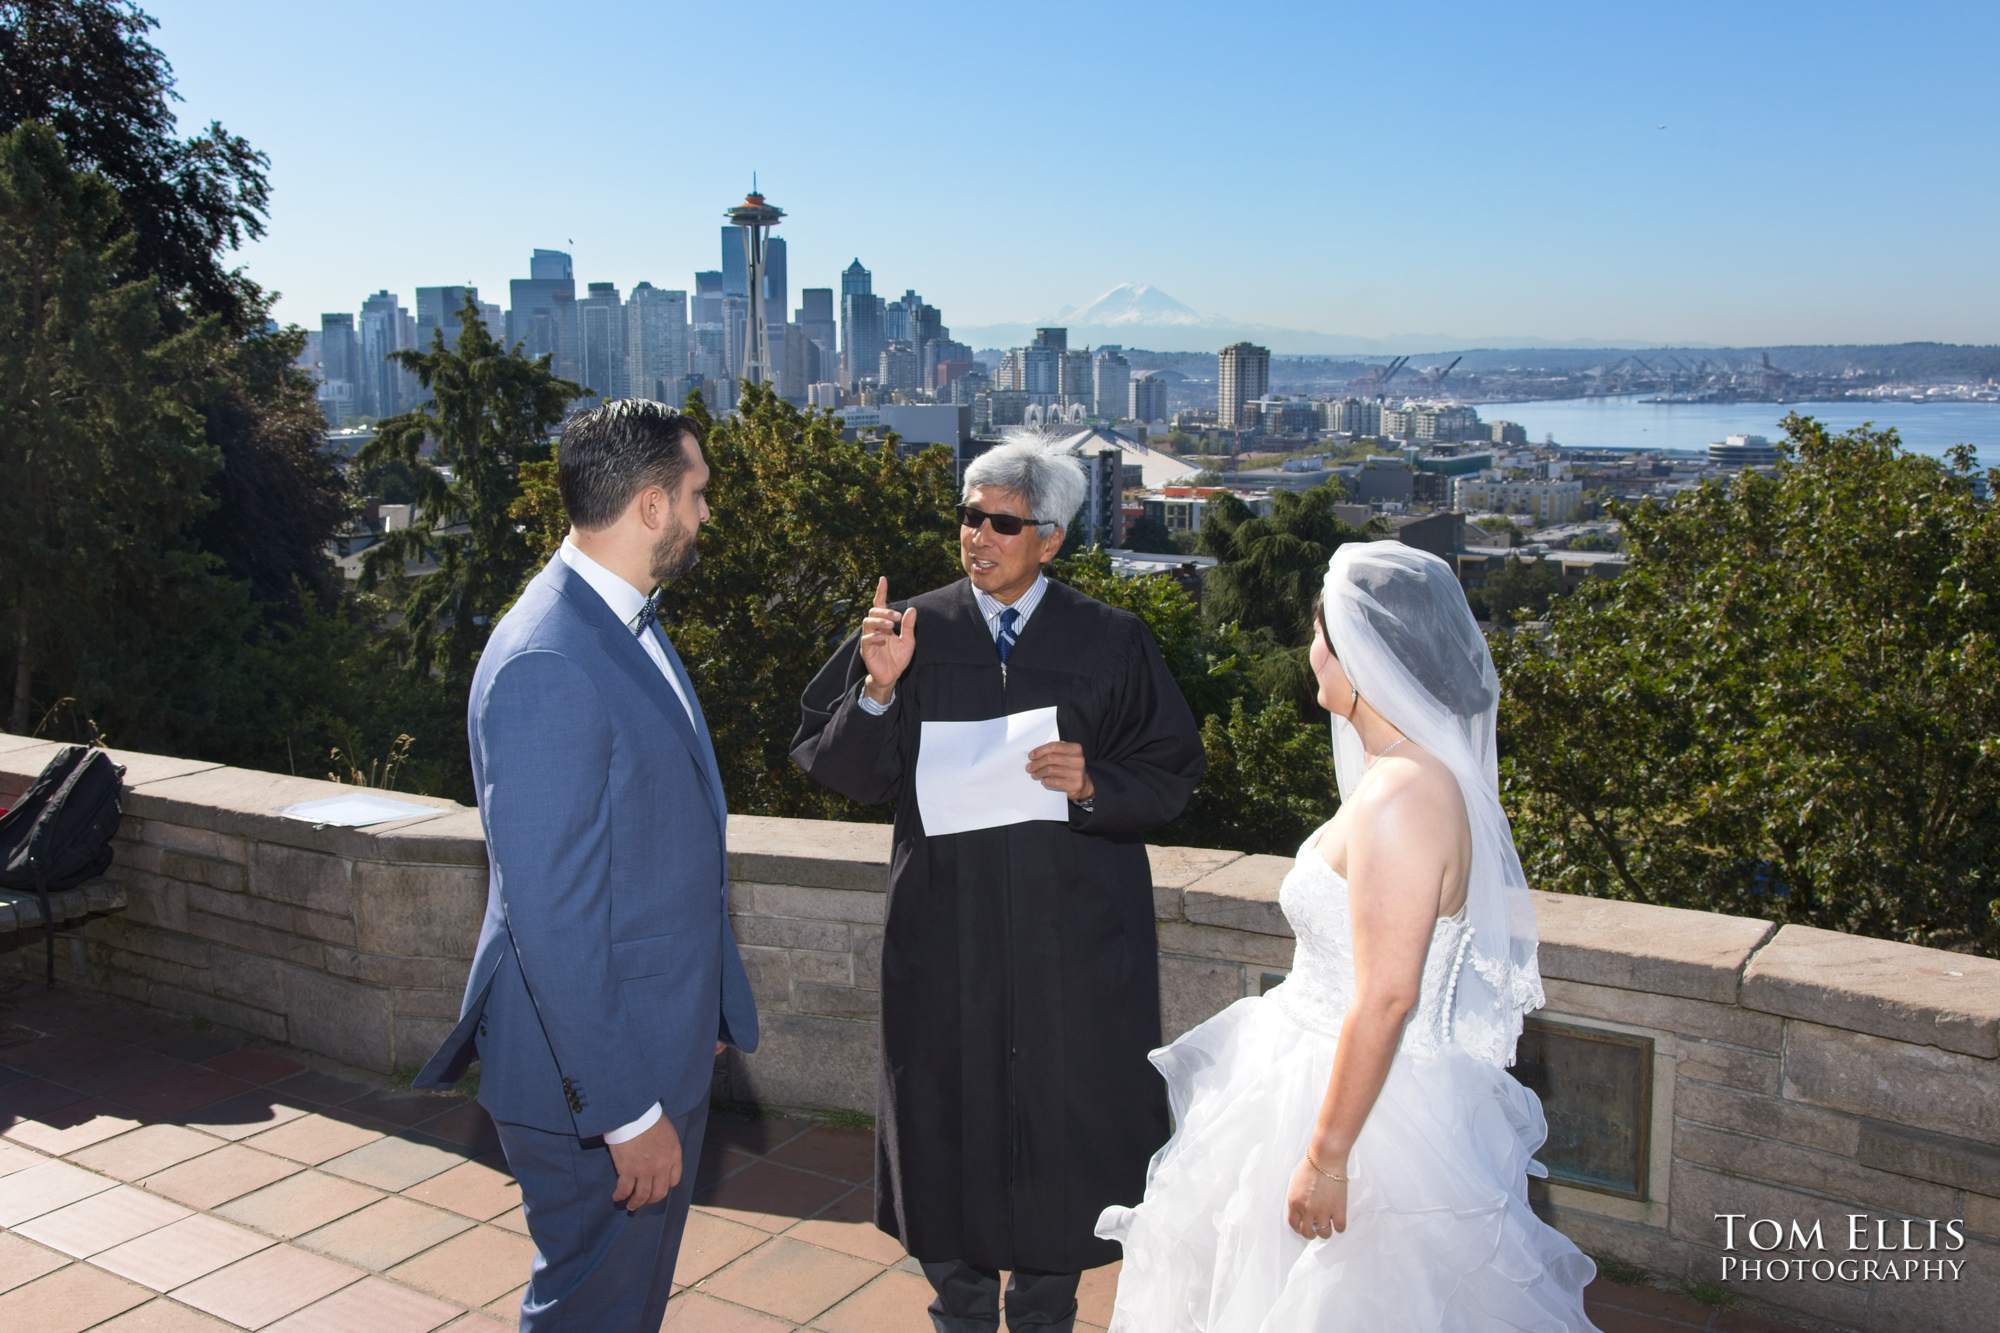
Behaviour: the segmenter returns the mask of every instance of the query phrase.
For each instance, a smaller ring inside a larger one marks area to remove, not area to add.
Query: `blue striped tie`
[[[1000,627],[995,643],[1001,663],[1005,665],[1016,642],[1014,627],[1019,618],[1019,613],[1014,607],[1005,607],[1000,614]]]

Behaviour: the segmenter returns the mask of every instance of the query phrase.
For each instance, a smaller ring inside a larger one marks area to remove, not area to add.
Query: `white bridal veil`
[[[1471,1053],[1494,1064],[1511,1066],[1524,1015],[1545,1003],[1537,959],[1537,932],[1531,896],[1498,795],[1495,737],[1499,689],[1489,650],[1451,567],[1438,557],[1392,540],[1341,544],[1330,561],[1323,592],[1326,629],[1334,653],[1360,696],[1415,744],[1445,763],[1458,778],[1473,835],[1467,894],[1468,954],[1451,1002],[1450,1030],[1454,1040]],[[1357,787],[1367,762],[1357,731],[1338,713],[1331,722],[1339,791],[1344,802]]]

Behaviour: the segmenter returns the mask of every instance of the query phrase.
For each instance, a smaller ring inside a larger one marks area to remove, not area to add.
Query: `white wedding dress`
[[[1263,996],[1242,999],[1150,1057],[1167,1080],[1176,1131],[1151,1162],[1143,1203],[1104,1210],[1096,1232],[1124,1246],[1112,1333],[1302,1333],[1591,1329],[1581,1294],[1597,1273],[1592,1261],[1530,1210],[1526,1177],[1547,1173],[1532,1157],[1548,1134],[1539,1099],[1494,1061],[1472,1054],[1499,1034],[1452,1034],[1448,1015],[1473,932],[1461,913],[1435,923],[1420,991],[1385,1082],[1350,1155],[1346,1231],[1308,1242],[1286,1224],[1286,1196],[1325,1092],[1355,978],[1346,885],[1319,853],[1314,835],[1282,883],[1280,903],[1297,939],[1289,978]]]

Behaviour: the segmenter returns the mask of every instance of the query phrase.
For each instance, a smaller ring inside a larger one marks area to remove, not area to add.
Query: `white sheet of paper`
[[[926,835],[937,836],[1037,820],[1068,821],[1068,799],[1063,793],[1047,789],[1025,771],[1031,749],[1060,739],[1056,709],[1048,706],[978,722],[922,722],[916,776],[920,814]]]
[[[280,815],[324,826],[353,827],[440,813],[437,807],[416,804],[368,794],[354,794],[299,803],[280,809]]]

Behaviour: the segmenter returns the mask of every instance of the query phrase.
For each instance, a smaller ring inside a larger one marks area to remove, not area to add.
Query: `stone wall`
[[[1822,1228],[1824,1260],[1943,1258],[1960,1262],[1956,1280],[1728,1280],[1744,1301],[1835,1328],[1985,1329],[2000,1301],[2000,962],[1737,917],[1564,896],[1537,895],[1550,1023],[1644,1039],[1652,1066],[1644,1129],[1648,1181],[1635,1198],[1559,1183],[1535,1187],[1543,1213],[1587,1250],[1686,1281],[1723,1278],[1724,1214],[1739,1214],[1736,1259],[1796,1256],[1752,1251],[1744,1233],[1755,1218]],[[66,933],[61,966],[73,981],[382,1071],[421,1064],[454,1018],[486,891],[477,812],[417,797],[437,813],[359,830],[320,829],[272,814],[279,806],[340,791],[331,784],[114,751],[128,767],[126,817],[111,878],[128,905]],[[732,1052],[717,1067],[719,1093],[765,1104],[874,1111],[879,955],[890,844],[885,826],[732,817],[732,913],[760,1006],[765,1042],[752,1057]],[[1276,898],[1285,860],[1203,849],[1152,848],[1165,1030],[1171,1037],[1283,975],[1293,947]],[[1865,1224],[1938,1221],[1940,1247],[1911,1255],[1849,1251],[1849,1218]],[[0,805],[26,785],[55,747],[0,733]],[[5,959],[38,976],[40,940],[23,931]],[[1948,1221],[1960,1222],[1965,1244],[1950,1250]]]

